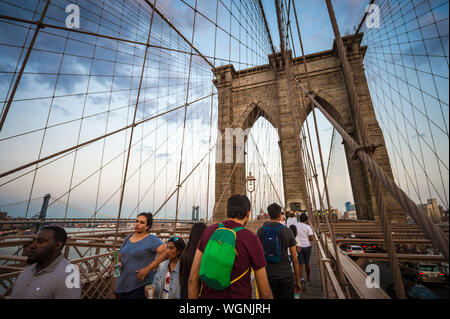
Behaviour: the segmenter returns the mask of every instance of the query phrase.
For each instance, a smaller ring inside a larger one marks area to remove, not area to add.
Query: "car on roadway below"
[[[365,253],[364,249],[360,246],[356,245],[349,245],[351,246],[347,246],[346,251],[349,253]]]
[[[400,266],[402,273],[404,276],[417,282],[430,283],[448,283],[448,276],[443,273],[439,268],[437,264],[423,263],[401,263]]]
[[[421,282],[436,282],[434,283],[444,282],[448,281],[448,280],[444,274],[440,270],[438,266],[439,265],[433,264],[419,263],[418,266],[418,280]]]
[[[386,253],[386,251],[378,246],[378,245],[371,243],[364,243],[360,245],[364,250],[367,253]]]
[[[412,299],[436,299],[436,296],[427,288],[422,285],[418,284],[416,284],[406,288],[406,294],[407,298]]]
[[[404,286],[405,290],[406,296],[409,299],[437,299],[436,295],[433,292],[423,285],[412,282],[405,282]],[[385,289],[387,294],[393,299],[397,299],[394,283],[390,283],[392,284],[387,285]]]

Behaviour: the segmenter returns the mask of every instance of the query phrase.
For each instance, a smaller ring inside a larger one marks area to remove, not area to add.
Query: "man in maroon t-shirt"
[[[261,242],[257,236],[247,229],[244,229],[236,233],[236,242],[235,246],[237,253],[231,273],[231,280],[237,278],[246,272],[249,267],[253,268],[258,289],[261,298],[266,299],[273,299],[265,268],[266,263]],[[252,298],[252,292],[250,270],[241,278],[222,291],[215,290],[203,284],[201,291],[201,295],[199,297],[200,288],[202,284],[199,278],[199,271],[203,253],[210,237],[218,227],[218,224],[213,224],[204,231],[197,248],[189,278],[188,293],[190,299],[194,299],[198,298],[209,299],[219,298],[224,299],[239,298],[237,299]],[[230,218],[222,223],[227,228],[233,228],[245,226],[249,218],[250,212],[250,200],[244,195],[234,195],[228,199],[227,206],[227,217]]]

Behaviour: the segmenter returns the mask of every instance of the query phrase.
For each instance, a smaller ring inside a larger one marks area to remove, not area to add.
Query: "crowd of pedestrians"
[[[250,215],[250,202],[247,196],[238,194],[230,197],[227,202],[227,219],[209,226],[200,222],[192,225],[187,243],[179,236],[170,237],[166,243],[150,232],[153,222],[153,216],[149,213],[142,213],[137,216],[134,226],[134,233],[125,237],[111,267],[111,271],[118,270],[114,292],[117,299],[144,299],[148,298],[165,299],[248,299],[252,298],[275,299],[287,299],[300,298],[310,276],[309,264],[313,234],[305,212],[298,217],[294,212],[283,213],[281,207],[275,203],[268,206],[267,210],[270,220],[257,230],[256,234],[246,228]],[[31,246],[27,261],[31,266],[26,268],[19,276],[12,291],[11,298],[80,298],[81,291],[79,275],[67,280],[67,269],[72,264],[60,254],[68,236],[62,227],[50,226],[42,229],[37,235]],[[303,276],[303,269],[306,274],[306,281]]]

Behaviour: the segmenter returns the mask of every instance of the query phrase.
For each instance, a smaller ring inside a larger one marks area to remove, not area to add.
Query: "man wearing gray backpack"
[[[296,248],[296,241],[292,231],[282,224],[280,224],[281,214],[281,207],[275,203],[267,207],[270,219],[270,222],[265,223],[258,231],[257,234],[261,241],[263,247],[265,258],[267,262],[267,275],[274,299],[294,299],[294,294],[299,294],[301,290],[300,286],[299,267]],[[288,252],[288,248],[291,254],[294,271],[293,277]]]
[[[205,229],[197,247],[188,282],[188,293],[189,299],[248,299],[252,298],[251,273],[253,272],[259,295],[262,299],[269,299],[273,298],[268,281],[265,267],[266,263],[262,247],[258,237],[245,227],[250,215],[250,202],[246,195],[233,195],[227,201],[227,220],[221,223],[214,224]]]

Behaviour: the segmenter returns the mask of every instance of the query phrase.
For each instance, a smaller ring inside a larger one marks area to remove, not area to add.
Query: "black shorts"
[[[300,253],[298,255],[298,260],[300,265],[305,264],[309,265],[310,258],[311,254],[312,246],[308,246],[310,247],[301,247]]]

